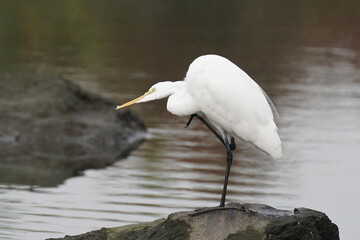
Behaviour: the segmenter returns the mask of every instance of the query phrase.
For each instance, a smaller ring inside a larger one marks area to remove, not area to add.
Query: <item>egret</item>
[[[236,65],[229,60],[221,56],[215,55],[204,55],[195,59],[190,65],[184,80],[172,82],[170,81],[159,82],[154,85],[143,95],[116,108],[116,110],[138,103],[141,103],[168,97],[167,106],[167,110],[175,115],[182,116],[191,116],[186,125],[188,127],[194,117],[198,118],[220,141],[225,147],[227,155],[227,162],[223,189],[219,207],[224,207],[228,182],[233,156],[232,151],[236,149],[235,140],[243,140],[251,143],[274,158],[278,158],[282,157],[281,141],[278,134],[273,112],[277,113],[275,108],[270,99],[257,83],[248,75]]]

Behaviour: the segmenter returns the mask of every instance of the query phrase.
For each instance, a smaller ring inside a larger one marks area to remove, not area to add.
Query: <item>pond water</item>
[[[225,56],[240,66],[259,83],[272,99],[279,112],[278,126],[283,145],[283,159],[272,159],[247,144],[238,144],[229,182],[227,201],[264,203],[276,207],[290,210],[296,207],[307,207],[325,212],[339,227],[341,239],[360,239],[358,229],[360,168],[360,46],[360,1],[283,1],[277,5],[264,1],[228,1],[219,5],[205,1],[128,1],[69,1],[36,2],[10,1],[3,3],[0,12],[0,75],[10,76],[15,73],[60,75],[70,79],[87,89],[122,103],[143,93],[155,82],[167,80],[182,80],[192,59],[203,54],[215,53]],[[217,205],[220,199],[225,167],[225,151],[218,141],[195,119],[189,128],[184,128],[187,118],[173,116],[165,110],[166,100],[136,105],[131,108],[144,122],[148,128],[147,140],[128,157],[104,169],[85,171],[82,176],[70,178],[56,188],[0,183],[0,239],[42,239],[77,234],[101,228],[153,220],[177,211]]]

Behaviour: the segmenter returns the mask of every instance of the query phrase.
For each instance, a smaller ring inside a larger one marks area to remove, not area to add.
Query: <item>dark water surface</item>
[[[340,227],[341,239],[360,239],[358,229],[360,166],[360,1],[280,1],[275,5],[267,1],[229,1],[220,5],[206,1],[69,1],[3,1],[0,10],[0,75],[9,76],[16,73],[60,75],[69,78],[86,88],[122,103],[143,93],[156,81],[183,79],[190,61],[202,54],[215,53],[225,56],[240,66],[264,88],[277,107],[280,117],[278,124],[283,144],[284,158],[274,160],[247,145],[240,145],[236,151],[229,184],[228,201],[265,203],[279,208],[307,207],[323,211]],[[58,187],[49,188],[0,183],[0,239],[41,239],[85,232],[90,230],[151,220],[165,216],[174,211],[217,205],[220,197],[225,166],[225,152],[217,140],[196,120],[188,129],[182,128],[188,119],[173,116],[165,110],[165,100],[133,106],[132,110],[142,118],[149,129],[146,142],[128,157],[105,169],[85,171],[84,175],[69,179]]]

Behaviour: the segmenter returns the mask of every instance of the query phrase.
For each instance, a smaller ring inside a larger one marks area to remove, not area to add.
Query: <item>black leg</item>
[[[227,190],[228,181],[233,158],[232,151],[236,149],[235,139],[231,135],[231,142],[230,144],[227,136],[225,132],[225,134],[224,138],[203,118],[197,114],[191,114],[190,118],[185,127],[188,127],[191,123],[194,117],[196,117],[200,120],[201,120],[204,125],[219,139],[221,143],[225,146],[227,155],[227,163],[225,176],[222,195],[219,207],[223,207],[225,206],[225,202]]]
[[[221,143],[225,145],[223,137],[209,124],[206,120],[197,114],[192,114],[185,127],[188,127],[192,121],[194,117],[197,117],[214,135],[218,138]]]
[[[224,207],[225,203],[225,201],[227,190],[228,181],[230,173],[230,171],[232,163],[233,156],[232,153],[227,137],[225,132],[224,144],[226,149],[227,155],[227,163],[225,177],[224,182],[222,195],[219,207]]]

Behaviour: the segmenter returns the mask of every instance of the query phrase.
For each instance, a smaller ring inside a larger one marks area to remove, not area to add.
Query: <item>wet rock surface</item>
[[[115,103],[84,90],[67,79],[51,76],[15,76],[7,77],[1,76],[0,101],[0,182],[31,185],[53,186],[63,182],[67,178],[78,174],[82,171],[89,168],[99,168],[104,167],[128,155],[130,151],[138,146],[142,141],[145,135],[145,127],[136,117],[127,110],[114,111]]]
[[[337,226],[323,213],[314,210],[303,208],[297,208],[293,212],[276,209],[262,204],[247,204],[229,203],[226,209],[210,211],[199,214],[194,213],[193,211],[185,212],[178,212],[170,214],[167,219],[161,219],[151,222],[143,223],[112,228],[105,228],[80,235],[74,236],[68,236],[57,239],[70,240],[149,240],[163,240],[167,239],[180,240],[271,240],[339,240],[339,234]]]

